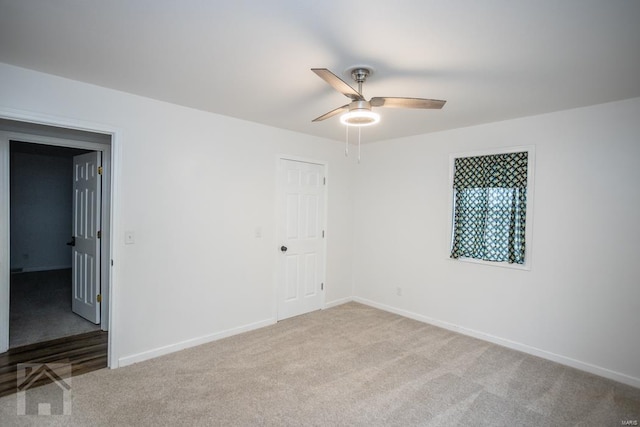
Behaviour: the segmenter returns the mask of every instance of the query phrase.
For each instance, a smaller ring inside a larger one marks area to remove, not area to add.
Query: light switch
[[[255,229],[255,238],[261,238],[262,236],[262,228],[261,226],[257,226]]]
[[[135,233],[131,231],[127,231],[126,233],[125,231],[125,244],[134,244],[135,242]]]

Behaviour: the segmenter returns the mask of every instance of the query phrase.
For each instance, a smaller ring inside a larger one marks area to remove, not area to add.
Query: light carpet
[[[16,416],[16,395],[0,398],[0,417],[3,425],[214,426],[253,425],[286,426],[370,426],[381,425],[404,426],[418,425],[431,426],[471,425],[476,426],[618,426],[627,421],[640,420],[640,390],[529,355],[356,303],[350,303],[290,319],[267,327],[115,370],[102,370],[72,378],[72,415],[39,416],[31,415]],[[38,390],[40,401],[53,400],[60,389],[53,383]]]

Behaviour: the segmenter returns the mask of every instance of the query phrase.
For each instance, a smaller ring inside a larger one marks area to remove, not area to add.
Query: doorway
[[[109,314],[111,282],[110,276],[111,232],[111,167],[112,163],[111,146],[112,135],[43,125],[0,118],[0,173],[0,200],[2,207],[0,211],[0,274],[0,354],[9,349],[10,315],[10,279],[16,274],[55,275],[62,277],[64,282],[69,283],[63,278],[71,273],[63,264],[48,264],[43,267],[57,267],[48,269],[37,268],[33,271],[18,271],[20,267],[12,265],[10,274],[10,261],[18,260],[23,262],[25,252],[19,252],[10,247],[10,209],[9,205],[10,157],[10,145],[12,141],[23,143],[33,149],[39,145],[46,146],[46,150],[63,151],[74,154],[83,153],[100,153],[103,160],[102,194],[99,196],[102,203],[102,209],[100,215],[100,235],[99,247],[101,255],[97,265],[97,275],[101,288],[99,300],[101,314],[97,325],[90,327],[102,331],[108,331],[110,318]],[[72,221],[68,221],[69,228],[63,231],[66,243],[70,243],[72,235],[68,232]],[[27,259],[31,259],[32,255],[26,251]],[[26,269],[34,269],[33,264]]]
[[[9,348],[100,330],[99,319],[94,315],[88,317],[74,307],[75,301],[73,283],[78,275],[73,273],[77,268],[75,261],[75,232],[72,226],[75,205],[74,192],[74,159],[84,156],[95,156],[96,152],[83,149],[19,142],[12,139],[10,146],[10,299]]]

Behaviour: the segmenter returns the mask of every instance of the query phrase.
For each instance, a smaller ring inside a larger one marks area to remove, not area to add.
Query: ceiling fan
[[[325,68],[312,68],[311,70],[335,89],[347,97],[351,99],[351,102],[326,113],[312,120],[314,122],[325,120],[338,114],[343,113],[340,119],[342,123],[348,126],[365,126],[377,123],[380,119],[380,115],[372,111],[372,107],[404,108],[421,109],[441,109],[447,101],[441,100],[418,98],[394,97],[374,97],[367,101],[362,94],[362,86],[371,72],[370,68],[362,67],[356,67],[351,70],[351,76],[358,85],[358,90],[356,90],[333,73]]]

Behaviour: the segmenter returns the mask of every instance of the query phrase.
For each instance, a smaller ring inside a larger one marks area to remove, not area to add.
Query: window
[[[533,149],[520,149],[495,154],[453,157],[453,171],[452,178],[453,200],[451,258],[479,260],[487,262],[525,266],[527,259],[527,219],[528,189],[532,171],[530,159]]]

